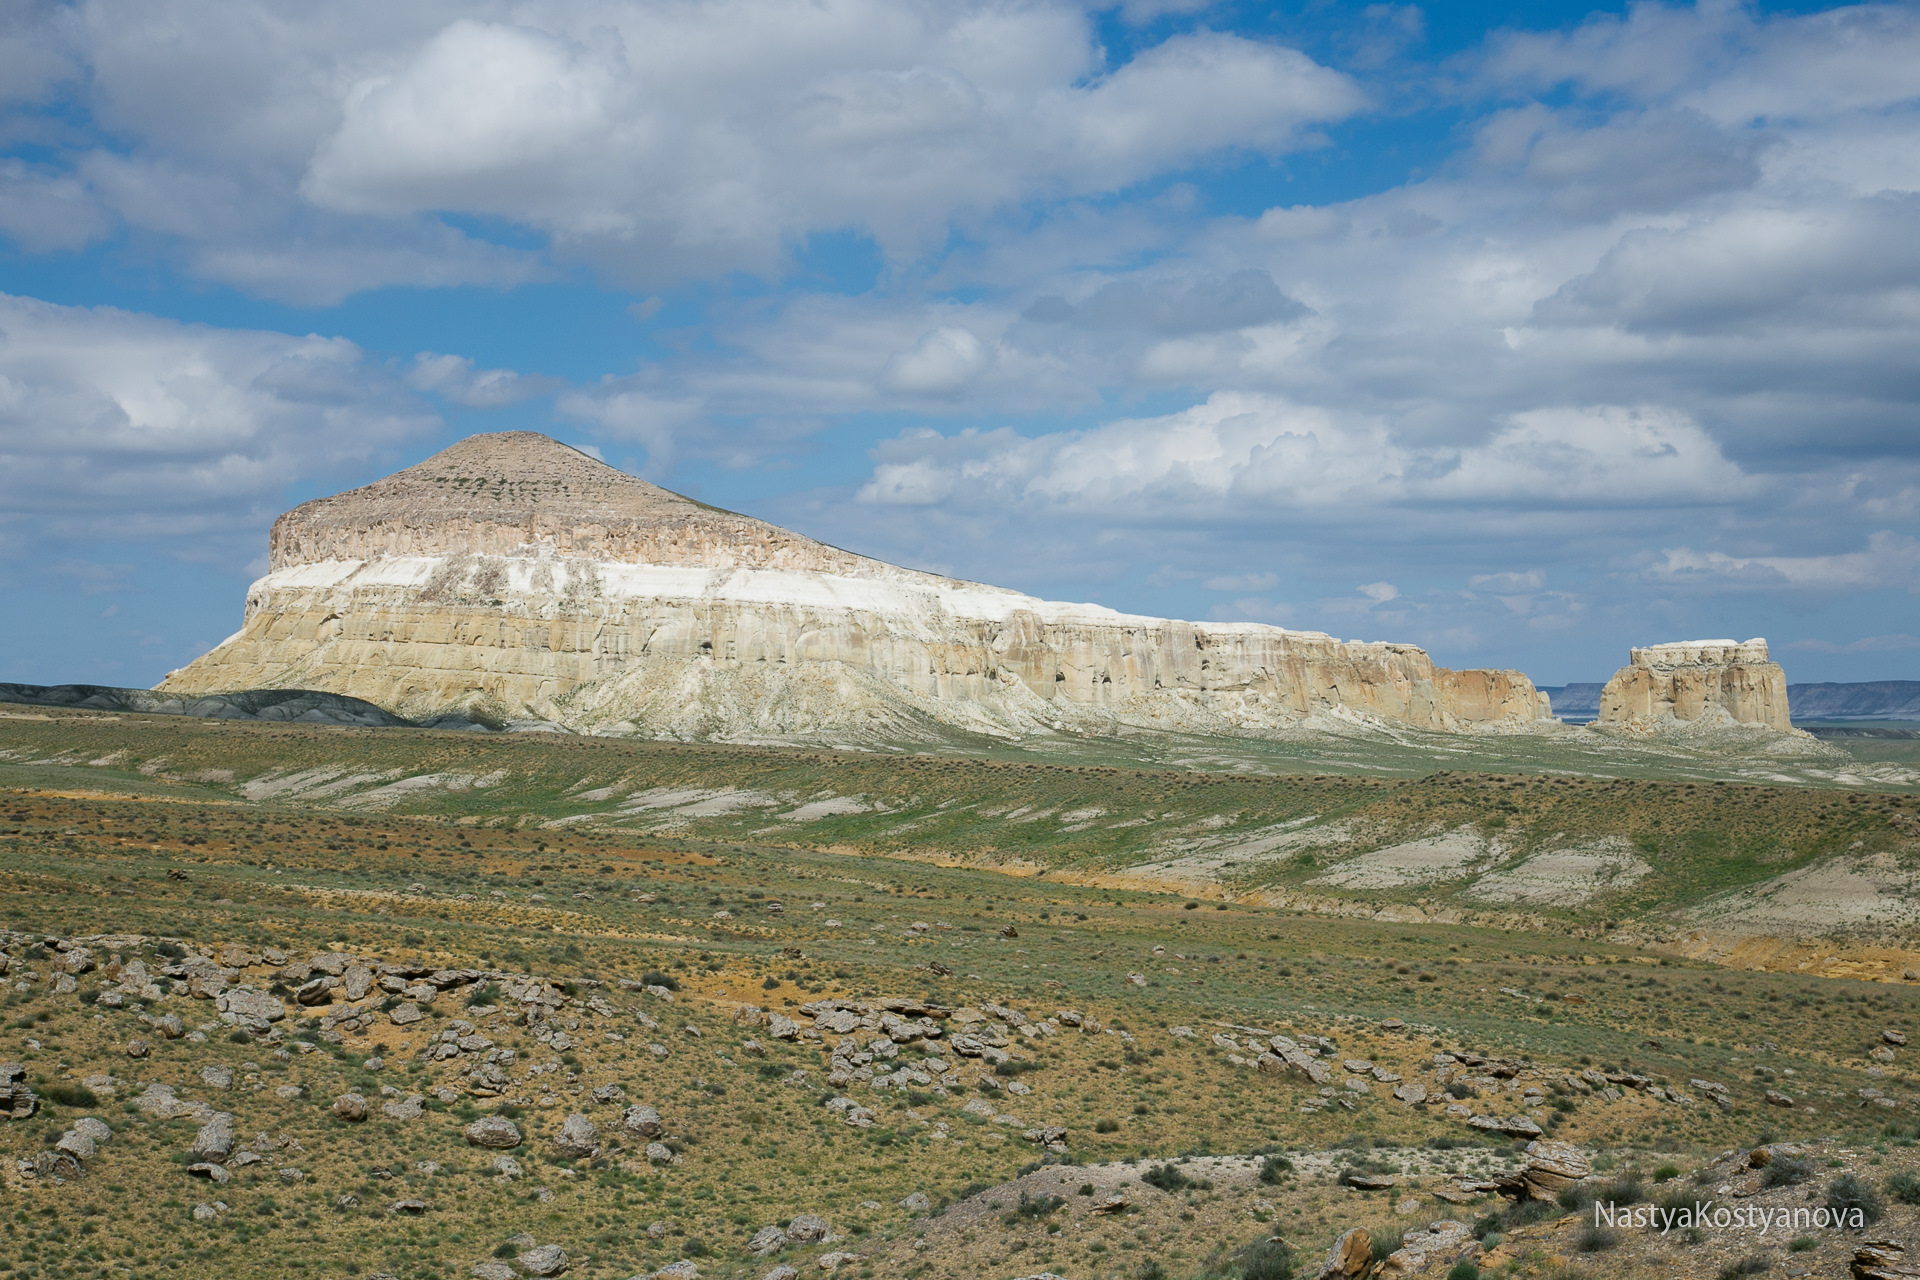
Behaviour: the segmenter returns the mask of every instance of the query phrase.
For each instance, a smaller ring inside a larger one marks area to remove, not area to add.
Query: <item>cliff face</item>
[[[671,494],[530,432],[471,438],[376,485],[300,506],[274,524],[270,573],[250,589],[242,631],[158,687],[179,694],[263,687],[301,687],[351,695],[416,719],[451,711],[553,720],[580,730],[726,739],[929,738],[948,728],[1008,735],[1055,729],[1109,734],[1137,727],[1253,735],[1285,728],[1314,713],[1356,714],[1433,730],[1517,729],[1548,718],[1546,700],[1517,672],[1445,670],[1414,646],[1357,643],[1254,624],[1198,624],[1120,614],[897,568]]]
[[[1629,665],[1617,671],[1602,691],[1598,722],[1601,726],[1648,732],[1674,727],[1737,724],[1758,725],[1781,731],[1790,730],[1786,679],[1781,667],[1771,661],[1764,638],[1740,643],[1729,640],[1679,642],[1631,649]]]

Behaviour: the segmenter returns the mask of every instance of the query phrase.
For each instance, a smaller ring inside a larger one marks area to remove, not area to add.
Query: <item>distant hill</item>
[[[1586,722],[1597,718],[1603,683],[1573,683],[1559,687],[1538,687],[1549,696],[1553,713],[1557,718],[1574,723]]]
[[[183,715],[206,718],[390,727],[410,723],[357,698],[313,691],[272,689],[190,697],[169,696],[142,689],[87,685],[46,686],[0,683],[0,703],[152,714]]]
[[[1920,681],[1876,681],[1856,683],[1795,684],[1788,687],[1790,711],[1794,720],[1920,720]]]

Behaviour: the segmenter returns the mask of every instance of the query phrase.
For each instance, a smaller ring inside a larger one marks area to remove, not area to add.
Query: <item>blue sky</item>
[[[1910,6],[1516,4],[899,3],[895,0],[293,4],[97,3],[16,5],[0,21],[0,624],[0,680],[149,684],[235,630],[274,515],[300,500],[371,480],[476,431],[541,429],[666,485],[887,560],[1143,613],[1260,622],[1423,644],[1449,666],[1517,666],[1542,683],[1605,678],[1634,643],[1765,634],[1793,680],[1920,678],[1920,361],[1920,8]]]

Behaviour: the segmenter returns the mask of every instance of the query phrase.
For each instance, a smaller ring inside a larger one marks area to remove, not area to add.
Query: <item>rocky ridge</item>
[[[1332,716],[1447,731],[1524,729],[1551,722],[1547,700],[1517,671],[1439,669],[1417,646],[1356,642],[1258,624],[1204,624],[1129,615],[899,568],[667,492],[532,432],[472,437],[375,485],[297,507],[273,526],[269,573],[250,588],[243,630],[157,687],[186,697],[239,689],[306,688],[356,697],[415,721],[455,713],[497,723],[534,719],[586,732],[743,741],[943,740],[956,734],[1123,733],[1147,729],[1260,737]]]

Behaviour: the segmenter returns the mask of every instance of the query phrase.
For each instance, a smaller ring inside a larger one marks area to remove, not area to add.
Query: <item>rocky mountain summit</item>
[[[1599,727],[1648,734],[1684,729],[1705,730],[1741,725],[1755,725],[1784,732],[1791,730],[1786,679],[1782,668],[1770,659],[1766,640],[1758,638],[1741,643],[1730,640],[1685,641],[1632,648],[1629,665],[1617,671],[1602,690],[1598,721]]]
[[[532,432],[472,436],[420,464],[364,488],[301,505],[273,525],[269,574],[249,589],[243,630],[157,687],[177,697],[260,688],[300,688],[349,695],[419,722],[454,714],[486,722],[541,721],[583,732],[760,742],[941,741],[959,734],[1120,733],[1145,729],[1262,737],[1326,716],[1449,731],[1516,730],[1551,721],[1547,701],[1520,672],[1439,669],[1422,649],[1248,623],[1204,624],[1130,615],[896,567],[673,494]]]

